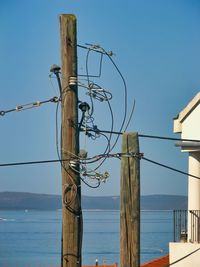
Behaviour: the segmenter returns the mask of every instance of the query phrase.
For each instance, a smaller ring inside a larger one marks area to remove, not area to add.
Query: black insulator
[[[83,112],[85,112],[89,110],[90,108],[89,104],[86,102],[81,102],[79,105],[79,109]]]
[[[61,69],[60,66],[59,66],[55,64],[53,64],[50,69],[50,72],[55,73],[53,74],[59,73]]]

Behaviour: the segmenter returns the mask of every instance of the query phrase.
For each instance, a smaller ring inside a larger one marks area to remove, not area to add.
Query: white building
[[[200,179],[190,176],[188,178],[188,210],[186,214],[185,219],[183,214],[179,210],[175,223],[175,228],[180,235],[178,242],[171,242],[169,245],[169,256],[170,264],[175,267],[200,267]],[[181,138],[184,139],[196,140],[200,140],[200,91],[178,115],[174,120],[174,133],[181,133]],[[180,141],[177,145],[181,147],[181,152],[188,152],[189,157],[188,164],[188,173],[197,177],[200,177],[200,142],[186,141]],[[185,220],[186,227],[184,227],[184,220]]]

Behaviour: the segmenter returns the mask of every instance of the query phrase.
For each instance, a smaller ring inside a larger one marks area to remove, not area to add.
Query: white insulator
[[[73,76],[72,76],[70,77],[69,78],[69,85],[76,85],[77,83],[77,77]]]
[[[23,108],[23,106],[17,106],[15,109],[17,112],[22,110]]]
[[[37,101],[33,103],[34,108],[35,106],[38,107],[42,104],[41,103],[40,101]]]
[[[76,168],[78,163],[76,162],[78,161],[71,161],[69,162],[71,167],[74,168]]]

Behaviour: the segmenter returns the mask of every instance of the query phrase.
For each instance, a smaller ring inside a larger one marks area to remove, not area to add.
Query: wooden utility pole
[[[120,198],[120,267],[140,267],[140,167],[139,158],[135,157],[127,157],[123,156],[121,162],[121,175]],[[124,133],[122,140],[122,153],[139,153],[138,133]]]
[[[62,67],[62,92],[61,96],[62,102],[62,118],[61,141],[61,159],[65,159],[72,158],[71,162],[67,161],[62,162],[62,254],[61,265],[64,267],[80,267],[81,265],[82,229],[82,221],[81,198],[80,178],[78,174],[79,166],[73,159],[73,155],[78,155],[79,151],[78,113],[78,109],[77,76],[77,52],[76,29],[76,17],[73,15],[61,15],[60,20],[61,55]],[[77,171],[72,170],[71,165]]]

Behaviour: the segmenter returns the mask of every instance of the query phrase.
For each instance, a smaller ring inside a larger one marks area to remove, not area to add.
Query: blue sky
[[[113,58],[125,77],[128,89],[128,107],[129,113],[134,99],[136,103],[134,114],[128,130],[144,134],[179,137],[173,134],[173,118],[178,114],[200,89],[200,36],[199,32],[200,26],[200,1],[173,0],[169,1],[155,0],[137,1],[133,0],[123,1],[105,0],[99,1],[83,0],[72,1],[34,0],[2,0],[0,4],[0,57],[1,61],[0,68],[1,77],[0,98],[0,110],[12,109],[17,105],[50,98],[59,93],[55,81],[53,89],[49,80],[49,71],[52,64],[60,64],[59,14],[71,13],[77,15],[78,37],[78,44],[91,43],[99,44],[108,51],[112,50],[116,54]],[[28,110],[20,113],[14,112],[1,117],[0,162],[30,161],[57,158],[55,142],[55,104],[47,104],[37,109]],[[59,194],[61,190],[61,176],[59,163],[46,165],[0,168],[1,191],[23,191]],[[187,194],[187,177],[141,161],[141,194]],[[148,139],[140,139],[140,149],[147,157],[187,172],[187,154],[181,153],[179,149],[174,146],[174,142]],[[103,63],[102,77],[99,83],[109,89],[113,95],[112,104],[115,118],[116,128],[123,115],[123,84],[109,60],[105,59]],[[100,169],[103,173],[106,169],[110,174],[109,180],[98,189],[93,190],[83,186],[82,190],[83,194],[92,195],[119,195],[120,168],[118,160],[110,160]],[[108,129],[110,117],[108,110],[105,106],[95,103],[95,121],[99,128]],[[94,144],[88,139],[85,144],[82,137],[81,147],[87,148],[89,155],[94,155],[102,152],[103,142],[98,140]],[[85,71],[85,52],[78,48],[79,66],[79,72]],[[91,71],[98,71],[98,57],[92,54],[90,64]],[[79,97],[83,100],[87,100],[85,93],[80,88]],[[120,142],[114,152],[119,152],[121,148]]]

